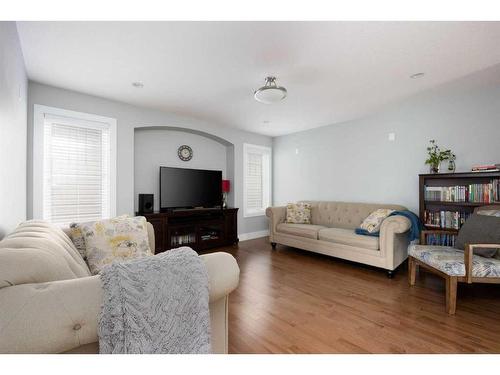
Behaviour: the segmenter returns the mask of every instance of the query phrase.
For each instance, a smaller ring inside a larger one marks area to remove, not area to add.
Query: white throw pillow
[[[101,271],[103,267],[114,262],[134,259],[143,257],[153,255],[149,245],[146,221],[145,217],[139,216],[137,217],[119,217],[112,219],[86,223],[82,223],[78,225],[84,237],[86,246],[85,253],[88,265],[93,274],[97,274]]]
[[[364,220],[360,226],[360,228],[365,230],[370,233],[378,232],[383,221],[387,217],[395,210],[389,209],[378,209],[373,212]]]

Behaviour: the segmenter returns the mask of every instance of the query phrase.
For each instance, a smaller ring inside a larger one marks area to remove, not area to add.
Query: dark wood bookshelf
[[[425,187],[440,187],[467,186],[473,184],[486,184],[500,178],[500,172],[466,172],[462,173],[453,173],[419,174],[419,211],[420,219],[424,222],[424,211],[458,211],[468,213],[472,213],[476,207],[499,204],[500,202],[482,202],[438,201],[425,199]],[[458,231],[452,228],[441,228],[429,225],[425,225],[425,228],[431,230],[445,230],[452,234]]]
[[[454,179],[461,178],[483,178],[487,177],[500,178],[500,172],[496,171],[494,172],[463,172],[447,173],[425,174],[419,174],[419,176],[428,179],[437,179],[450,178]]]

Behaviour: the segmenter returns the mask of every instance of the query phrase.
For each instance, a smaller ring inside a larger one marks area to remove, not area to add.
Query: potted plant
[[[439,146],[437,145],[435,140],[430,140],[430,146],[427,147],[428,157],[424,164],[430,165],[430,173],[439,173],[440,166],[441,162],[449,159],[452,154],[450,150],[441,150]]]

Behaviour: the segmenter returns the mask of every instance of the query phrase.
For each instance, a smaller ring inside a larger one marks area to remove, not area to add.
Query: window
[[[107,118],[75,112],[40,106],[35,106],[34,137],[34,187],[33,216],[62,226],[74,222],[92,221],[115,216],[115,146],[116,120]]]
[[[265,209],[271,204],[271,148],[256,145],[244,144],[244,217],[265,215]]]

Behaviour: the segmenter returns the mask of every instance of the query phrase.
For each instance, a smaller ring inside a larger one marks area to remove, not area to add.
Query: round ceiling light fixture
[[[276,85],[276,77],[270,76],[265,78],[265,86],[261,87],[254,92],[254,96],[256,100],[262,103],[266,104],[270,104],[281,101],[286,98],[287,94],[287,90],[283,87]]]

